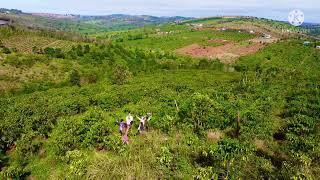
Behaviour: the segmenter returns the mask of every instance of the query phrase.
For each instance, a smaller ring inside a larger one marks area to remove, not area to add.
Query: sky
[[[19,9],[28,12],[55,13],[64,14],[98,15],[120,14],[141,15],[170,16],[206,17],[210,16],[233,15],[245,15],[275,19],[280,20],[287,20],[288,14],[291,10],[298,9],[302,10],[305,15],[305,21],[308,22],[320,23],[320,0],[0,0],[0,8],[10,8]]]

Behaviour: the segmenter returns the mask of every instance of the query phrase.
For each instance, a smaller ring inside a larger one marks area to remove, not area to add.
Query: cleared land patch
[[[201,58],[202,57],[212,59],[218,59],[223,63],[227,64],[234,63],[237,58],[245,55],[252,54],[258,51],[263,48],[266,44],[266,42],[259,41],[258,39],[251,39],[251,40],[238,43],[232,42],[225,40],[217,39],[215,40],[213,39],[208,41],[212,42],[216,42],[223,43],[223,45],[214,47],[210,46],[204,46],[197,44],[192,44],[176,50],[176,54],[177,53],[181,55],[189,55],[189,56]]]

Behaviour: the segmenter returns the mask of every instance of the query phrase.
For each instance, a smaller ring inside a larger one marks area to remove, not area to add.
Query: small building
[[[320,48],[319,44],[317,47],[316,45],[316,49],[320,49]]]
[[[304,44],[302,45],[308,46],[312,43],[310,41],[306,41],[302,43]]]
[[[256,33],[252,30],[250,30],[249,33],[253,34]]]
[[[3,17],[0,17],[0,27],[7,26],[11,25],[13,23],[12,19]]]
[[[10,21],[5,20],[1,20],[0,18],[0,27],[7,26],[10,24]]]
[[[267,34],[263,34],[263,38],[268,39],[272,38],[271,37],[271,35]]]

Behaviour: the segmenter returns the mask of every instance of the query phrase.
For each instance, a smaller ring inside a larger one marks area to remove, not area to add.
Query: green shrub
[[[65,58],[65,54],[63,52],[60,48],[54,48],[48,47],[43,50],[44,51],[44,55],[45,54],[49,57],[61,58]]]
[[[67,165],[67,169],[65,171],[64,177],[68,179],[83,179],[85,176],[87,171],[87,167],[89,162],[89,158],[87,154],[87,152],[83,152],[78,150],[74,150],[72,151],[67,151],[65,156],[63,158],[63,163],[64,161]]]
[[[105,138],[111,133],[110,126],[102,116],[102,112],[98,110],[92,109],[85,113],[84,115],[72,118],[65,118],[60,120],[50,136],[49,142],[49,148],[52,153],[59,155],[64,155],[68,151],[70,151],[81,148],[95,147],[102,143],[103,144],[107,144],[108,138]]]
[[[207,168],[202,167],[198,167],[196,170],[195,175],[193,175],[193,179],[198,179],[196,180],[203,179],[218,179],[218,175],[215,173],[213,168],[211,167],[205,167]]]
[[[246,144],[243,144],[238,141],[239,140],[229,139],[224,139],[220,141],[219,140],[218,147],[215,152],[216,157],[223,160],[229,160],[245,155],[249,151],[251,147]]]
[[[127,83],[130,79],[132,77],[132,73],[130,72],[128,67],[127,66],[125,61],[116,61],[116,64],[114,66],[111,79],[113,80],[111,81],[115,84],[121,85]]]
[[[158,161],[160,165],[165,167],[166,168],[170,168],[172,165],[174,159],[174,155],[171,153],[169,148],[167,147],[161,147],[160,157],[159,155],[158,160]]]
[[[36,81],[32,81],[28,83],[23,84],[23,87],[21,91],[25,93],[31,93],[37,91],[44,91],[52,88],[56,86],[58,86],[54,83],[49,81],[34,80]]]
[[[81,96],[74,96],[73,98],[69,98],[61,101],[57,103],[55,107],[57,111],[58,112],[63,115],[74,115],[79,114],[85,112],[88,108],[89,104],[89,100],[88,99]]]
[[[2,47],[2,52],[5,54],[11,54],[11,50],[10,49],[6,47]]]
[[[3,179],[19,179],[25,175],[25,173],[22,166],[20,164],[16,163],[12,163],[11,165],[10,163],[10,166],[4,168],[0,173],[0,178]]]
[[[69,81],[72,86],[80,86],[80,77],[81,79],[79,72],[77,70],[73,69],[70,74],[69,77]]]
[[[8,64],[17,68],[23,68],[28,67],[28,68],[32,67],[35,63],[40,62],[44,62],[48,60],[44,57],[40,55],[36,54],[29,54],[25,55],[19,54],[11,54],[7,56],[4,61],[5,64]]]
[[[223,128],[231,122],[229,122],[230,120],[229,115],[225,110],[221,103],[218,102],[211,99],[208,95],[204,95],[199,93],[194,93],[183,105],[179,114],[182,123],[188,123],[193,125],[194,129],[195,132],[199,133],[203,130],[213,128]]]

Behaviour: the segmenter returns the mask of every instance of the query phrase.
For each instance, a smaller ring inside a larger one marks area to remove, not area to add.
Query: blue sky
[[[20,9],[27,12],[44,12],[70,14],[95,15],[101,15],[116,14],[120,13],[125,14],[139,15],[143,14],[161,16],[174,16],[178,15],[182,16],[201,17],[220,15],[248,15],[282,20],[286,20],[289,12],[294,9],[299,9],[303,11],[307,22],[316,22],[320,23],[320,0],[88,0],[8,0],[1,0],[0,7],[5,8],[13,8]]]

